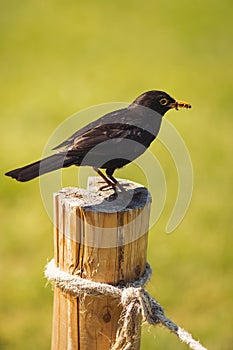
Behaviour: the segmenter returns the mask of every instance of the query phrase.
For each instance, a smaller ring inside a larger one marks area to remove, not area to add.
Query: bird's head
[[[176,100],[163,91],[152,90],[144,93],[137,97],[129,107],[134,107],[138,105],[142,106],[147,107],[157,112],[162,115],[163,115],[169,110],[173,108],[177,110],[181,108],[191,108],[191,105],[187,103],[182,101]]]

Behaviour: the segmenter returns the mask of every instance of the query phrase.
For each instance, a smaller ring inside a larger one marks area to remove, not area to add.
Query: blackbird
[[[105,187],[112,187],[115,191],[118,184],[117,180],[113,176],[114,171],[133,161],[145,151],[156,137],[160,128],[163,115],[169,110],[173,108],[177,110],[180,108],[191,108],[190,104],[176,100],[163,91],[152,90],[144,93],[139,96],[126,108],[120,109],[109,113],[80,129],[60,144],[52,149],[55,150],[61,149],[54,154],[41,160],[8,172],[5,175],[9,176],[19,181],[24,182],[28,181],[46,173],[73,165],[80,166],[92,166],[95,171],[103,178],[106,183],[101,189]],[[106,175],[103,174],[100,169],[106,169]]]

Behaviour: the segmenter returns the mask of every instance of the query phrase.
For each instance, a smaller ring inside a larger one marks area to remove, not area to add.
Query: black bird
[[[66,140],[52,149],[56,150],[62,148],[53,155],[20,168],[10,171],[4,174],[24,183],[41,175],[55,170],[73,165],[80,166],[92,166],[97,173],[103,178],[106,183],[106,187],[111,187],[115,190],[118,184],[117,180],[112,176],[115,170],[122,167],[135,159],[145,151],[156,137],[159,131],[163,115],[169,110],[173,108],[177,110],[180,108],[191,108],[190,104],[176,100],[163,91],[152,90],[142,94],[133,101],[128,107],[111,112],[84,127],[76,132]],[[106,175],[105,175],[98,169],[106,169]]]

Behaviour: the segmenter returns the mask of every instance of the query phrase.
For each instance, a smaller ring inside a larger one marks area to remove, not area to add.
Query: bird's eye
[[[161,100],[159,101],[162,106],[163,106],[167,105],[168,101],[166,98],[161,98],[163,99],[159,99]]]

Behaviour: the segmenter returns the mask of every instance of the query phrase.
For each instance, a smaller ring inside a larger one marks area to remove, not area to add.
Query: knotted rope
[[[55,266],[54,260],[51,260],[47,265],[45,271],[45,276],[51,284],[59,288],[64,292],[76,297],[95,296],[103,295],[118,298],[120,298],[123,310],[120,317],[118,330],[116,336],[115,344],[113,344],[111,350],[128,350],[132,349],[137,337],[137,328],[139,317],[142,316],[143,320],[149,324],[153,325],[161,323],[172,332],[177,335],[180,341],[186,343],[192,350],[208,350],[197,341],[194,340],[190,334],[165,316],[162,306],[153,298],[149,294],[144,288],[151,276],[152,272],[149,264],[147,262],[145,271],[141,278],[135,281],[126,283],[125,285],[113,286],[109,284],[96,282],[76,276],[70,274],[61,270]]]

